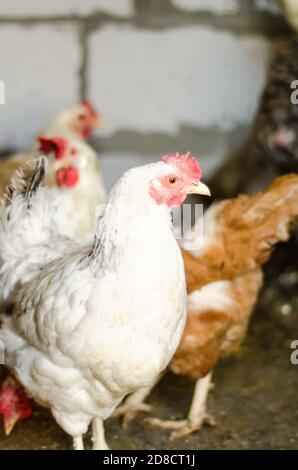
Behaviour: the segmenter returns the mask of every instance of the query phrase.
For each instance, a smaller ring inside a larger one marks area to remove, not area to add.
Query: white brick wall
[[[10,0],[8,1],[2,1],[0,7],[0,16],[12,16],[16,17],[33,16],[37,17],[41,16],[63,14],[86,14],[91,13],[96,10],[101,11],[119,16],[131,16],[133,13],[133,0],[24,0]]]
[[[172,2],[177,8],[182,9],[189,11],[197,11],[201,10],[217,14],[228,14],[237,12],[239,9],[239,0],[180,0],[171,0]]]
[[[65,106],[78,101],[78,69],[80,57],[80,52],[77,41],[77,32],[71,25],[63,25],[64,28],[48,26],[25,28],[18,26],[0,26],[0,80],[4,81],[6,89],[6,104],[0,106],[0,148],[14,145],[19,147],[27,144],[29,140],[46,122],[48,118]]]
[[[263,86],[269,49],[269,43],[259,37],[236,37],[229,33],[205,28],[180,28],[164,31],[144,31],[123,27],[110,25],[92,35],[90,42],[90,67],[89,74],[90,96],[103,111],[107,123],[106,134],[111,134],[120,129],[136,130],[142,132],[156,131],[174,134],[181,124],[196,126],[217,128],[223,131],[231,129],[236,126],[249,125],[253,118],[256,108],[259,95]]]
[[[119,148],[119,143],[113,147],[113,139],[117,131],[121,142],[122,131],[150,134],[174,136],[179,129],[188,148],[182,149],[198,152],[205,176],[210,176],[226,156],[230,155],[241,142],[242,128],[249,127],[253,119],[264,80],[270,46],[269,42],[260,36],[239,36],[229,32],[200,26],[183,26],[158,30],[140,29],[133,26],[110,23],[94,32],[89,39],[88,47],[89,55],[87,75],[87,91],[90,98],[102,112],[107,126],[98,133],[108,139],[102,143],[108,148]],[[0,24],[0,78],[6,86],[6,104],[0,106],[0,148],[27,146],[32,136],[59,110],[79,100],[79,89],[82,84],[78,72],[81,60],[82,46],[79,42],[78,25],[70,20],[60,24],[39,22],[39,26],[22,25],[21,21],[8,25]],[[31,17],[35,18],[59,15],[88,15],[98,11],[130,19],[134,14],[134,0],[11,0],[0,4],[0,18],[6,17],[19,19]],[[153,146],[161,147],[153,141],[152,153],[143,151],[138,155],[132,142],[128,142],[128,134],[123,134],[127,152],[109,151],[102,155],[105,174],[109,188],[125,169],[160,158]],[[235,14],[240,10],[242,0],[171,0],[173,5],[181,11],[196,11],[209,12],[216,15]],[[253,0],[252,4],[256,10],[274,12],[278,11],[275,0]],[[201,136],[209,135],[209,130],[213,128],[217,132],[215,141],[205,138],[204,145],[192,130],[189,134],[187,127],[208,129]],[[232,139],[225,133],[232,130]]]

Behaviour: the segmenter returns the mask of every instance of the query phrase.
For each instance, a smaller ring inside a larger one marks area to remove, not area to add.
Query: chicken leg
[[[126,398],[123,405],[122,405],[115,410],[112,417],[123,417],[122,423],[125,430],[129,423],[134,420],[139,412],[148,412],[153,408],[144,402],[147,397],[150,393],[155,384],[151,385],[153,386],[144,387],[137,390]]]
[[[77,437],[73,437],[73,446],[74,450],[84,450],[84,448],[83,437],[81,436],[75,436]]]
[[[196,382],[194,393],[187,419],[178,421],[166,420],[161,420],[157,418],[148,418],[147,420],[151,425],[166,429],[173,430],[170,437],[172,439],[190,434],[195,431],[199,430],[205,422],[213,427],[216,424],[214,419],[206,413],[206,404],[208,393],[211,383],[211,378],[212,374],[211,372]]]
[[[109,448],[106,442],[103,421],[99,418],[94,418],[92,422],[93,444],[92,450],[109,450]]]

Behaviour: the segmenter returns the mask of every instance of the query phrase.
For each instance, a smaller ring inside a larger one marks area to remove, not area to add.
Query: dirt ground
[[[297,241],[292,241],[289,245],[280,245],[266,269],[266,279],[246,340],[237,355],[219,363],[214,374],[214,389],[209,393],[208,410],[214,417],[218,424],[215,428],[206,427],[190,436],[173,441],[169,441],[167,432],[155,429],[144,421],[144,415],[140,415],[130,426],[127,431],[122,430],[119,420],[109,420],[106,425],[107,440],[112,449],[273,449],[298,449],[298,367],[290,363],[290,344],[293,339],[298,339],[298,273]],[[0,449],[71,449],[71,440],[55,423],[49,412],[36,406],[33,417],[17,425],[11,436],[7,437],[0,430]],[[167,374],[154,391],[148,400],[153,406],[153,414],[160,417],[179,419],[185,417],[192,395],[193,383],[183,378]],[[90,434],[85,438],[86,446],[90,447]]]

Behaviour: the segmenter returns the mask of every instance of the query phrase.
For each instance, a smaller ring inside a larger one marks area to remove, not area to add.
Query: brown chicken
[[[199,429],[204,422],[215,423],[206,412],[206,403],[212,372],[220,358],[227,356],[236,351],[244,338],[247,328],[263,279],[262,266],[268,259],[275,244],[289,238],[289,225],[298,214],[298,175],[291,174],[279,178],[263,193],[252,196],[241,195],[236,198],[212,205],[204,215],[204,231],[203,244],[200,250],[194,252],[182,250],[185,266],[188,295],[188,318],[182,341],[169,367],[176,374],[187,376],[196,381],[195,391],[187,419],[180,421],[162,421],[156,418],[149,419],[150,423],[173,431],[172,438],[187,434]],[[135,416],[137,411],[147,411],[148,407],[142,402],[152,389],[148,388],[137,394],[129,396],[124,404],[114,415],[124,415],[125,424]]]

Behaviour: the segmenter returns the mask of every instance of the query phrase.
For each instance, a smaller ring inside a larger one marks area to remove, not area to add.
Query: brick
[[[173,5],[178,8],[188,11],[203,11],[210,12],[216,14],[229,14],[237,12],[239,9],[239,0],[211,0],[213,1],[207,0],[171,0]]]
[[[31,0],[11,0],[8,2],[2,2],[0,12],[0,17],[10,16],[19,17],[24,17],[29,16],[36,17],[52,15],[82,14],[83,15],[92,13],[94,11],[100,11],[118,16],[124,16],[124,17],[133,15],[133,0],[53,0],[49,1]]]
[[[90,68],[88,72],[91,99],[95,101],[104,114],[107,126],[104,132],[109,135],[118,130],[124,129],[142,132],[161,132],[174,134],[181,124],[205,128],[214,127],[223,131],[230,130],[237,126],[246,126],[250,124],[256,110],[259,96],[264,84],[265,74],[269,52],[269,45],[265,39],[258,37],[243,36],[239,37],[228,32],[218,31],[205,27],[176,28],[166,31],[142,31],[123,26],[109,25],[92,35],[89,43],[90,53]]]
[[[79,86],[77,75],[80,58],[80,54],[77,39],[77,32],[68,22],[63,29],[51,26],[24,28],[17,26],[0,26],[0,35],[1,51],[0,56],[1,64],[0,79],[5,83],[6,91],[6,104],[0,106],[0,148],[7,147],[20,147],[26,145],[34,134],[39,131],[52,116],[64,107],[77,102],[79,98],[78,91]]]

